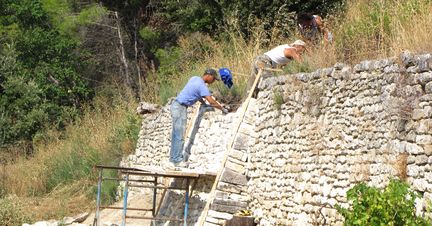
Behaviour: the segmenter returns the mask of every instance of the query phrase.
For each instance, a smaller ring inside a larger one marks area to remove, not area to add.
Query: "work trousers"
[[[187,117],[187,107],[174,100],[171,106],[172,128],[171,146],[170,153],[170,162],[177,163],[183,161],[184,157],[183,158],[184,135],[186,127]]]

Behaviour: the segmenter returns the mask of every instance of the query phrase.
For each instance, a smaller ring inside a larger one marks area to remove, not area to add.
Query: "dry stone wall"
[[[404,52],[400,57],[375,61],[365,61],[352,67],[348,65],[340,64],[313,72],[266,78],[260,81],[258,97],[252,100],[238,133],[235,137],[231,128],[239,118],[237,114],[222,115],[218,112],[205,112],[191,149],[196,159],[191,159],[193,168],[219,170],[227,143],[234,138],[234,149],[230,151],[216,194],[216,198],[211,206],[205,225],[222,225],[237,209],[251,208],[261,225],[311,225],[320,224],[341,225],[343,220],[334,208],[336,203],[346,207],[346,191],[362,180],[374,186],[384,187],[392,177],[401,177],[411,184],[413,188],[421,193],[423,198],[418,204],[418,213],[422,214],[425,210],[424,203],[432,198],[432,60],[431,54],[414,56]],[[168,156],[170,142],[171,124],[168,105],[158,113],[145,116],[136,154],[126,158],[122,165],[146,164],[157,165]]]
[[[365,61],[353,67],[341,64],[311,73],[269,78],[260,83],[260,91],[257,98],[259,107],[256,128],[258,137],[250,155],[248,192],[251,197],[249,205],[261,219],[260,225],[309,225],[326,223],[332,225],[341,224],[342,220],[333,207],[337,203],[346,206],[346,191],[360,181],[367,181],[371,186],[384,187],[390,178],[398,176],[406,179],[416,190],[421,192],[429,201],[432,194],[432,174],[431,170],[432,156],[432,93],[430,88],[432,84],[431,61],[430,54],[415,57],[405,53],[401,58],[404,64],[396,64],[397,58],[378,61]]]
[[[221,164],[222,158],[227,145],[228,140],[232,132],[230,128],[235,117],[235,114],[222,115],[221,111],[217,111],[207,108],[201,110],[199,121],[196,128],[190,127],[194,131],[192,139],[185,138],[185,146],[187,146],[189,141],[193,142],[190,150],[192,154],[189,160],[189,168],[213,173],[217,172]],[[159,166],[163,165],[164,161],[168,161],[171,141],[171,134],[172,124],[170,112],[170,103],[154,114],[144,114],[143,121],[137,144],[137,148],[135,153],[127,157],[121,164],[128,167],[136,165],[147,166]],[[197,108],[188,108],[188,123],[191,122]]]
[[[196,111],[198,111],[195,127],[191,126],[189,135],[185,138],[185,147],[190,147],[189,169],[206,174],[211,174],[215,175],[222,166],[221,162],[227,149],[227,145],[232,136],[232,126],[237,114],[233,113],[223,115],[220,111],[207,108],[199,108],[196,106],[188,109],[188,123],[192,122]],[[171,132],[172,126],[169,103],[157,112],[143,115],[143,121],[137,144],[136,152],[126,158],[121,162],[121,166],[126,167],[145,167],[158,169],[163,168],[164,162],[168,161],[171,141]],[[190,200],[189,215],[188,219],[192,222],[196,223],[201,215],[216,176],[205,176],[199,178],[194,188],[193,196]],[[159,217],[173,217],[182,218],[184,203],[184,193],[176,191],[170,191],[162,205]],[[146,193],[151,194],[151,190],[131,188],[131,192]],[[180,178],[172,181],[171,186],[175,183],[185,183]],[[158,222],[158,224],[164,225],[165,222]],[[173,221],[171,225],[177,225]],[[222,214],[226,219],[225,214]]]

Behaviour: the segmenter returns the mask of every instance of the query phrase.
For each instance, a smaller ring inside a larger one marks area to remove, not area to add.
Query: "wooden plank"
[[[165,196],[168,190],[166,189],[164,189],[162,195],[160,199],[159,204],[156,210],[156,215],[154,216],[157,216],[159,214],[161,206],[164,204],[165,200]],[[165,187],[167,187],[172,183],[172,179],[170,178],[163,178],[164,182],[163,183]]]
[[[167,170],[157,166],[135,166],[134,168],[142,171],[142,173],[137,172],[138,176],[140,174],[146,173],[149,174],[153,176],[158,176],[177,177],[198,177],[201,175],[200,171],[195,170],[191,169],[173,170]]]
[[[234,128],[235,134],[232,139],[229,143],[228,148],[225,152],[221,167],[218,172],[212,187],[209,198],[206,203],[206,205],[199,219],[198,225],[203,226],[205,222],[206,217],[210,208],[210,206],[213,201],[215,197],[217,186],[228,158],[230,151],[231,150],[237,136],[238,131],[243,120],[246,112],[248,108],[250,100],[254,92],[253,92],[259,81],[263,71],[263,69],[259,69],[258,73],[253,84],[251,89],[248,94],[247,98],[244,103],[244,107],[243,107],[241,112],[240,113],[238,122],[235,126]]]
[[[201,102],[199,102],[197,107],[194,109],[193,114],[190,121],[189,122],[184,135],[185,139],[184,139],[185,141],[189,140],[192,134],[191,134],[193,130],[192,129],[195,125],[198,118],[199,112],[200,112]],[[184,143],[187,144],[187,142]]]

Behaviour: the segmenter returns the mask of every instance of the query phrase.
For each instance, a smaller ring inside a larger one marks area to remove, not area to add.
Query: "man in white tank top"
[[[301,62],[302,60],[301,55],[304,51],[306,47],[306,43],[301,40],[297,40],[290,44],[286,44],[280,45],[274,48],[260,56],[255,59],[254,64],[253,73],[257,75],[259,68],[273,68],[282,67],[289,63],[289,62],[293,60]]]
[[[302,54],[306,48],[306,43],[301,40],[297,40],[290,44],[286,44],[280,45],[261,55],[255,58],[253,65],[251,79],[249,79],[247,86],[247,90],[250,90],[252,86],[259,69],[268,68],[279,68],[284,66],[293,60],[301,62],[302,60]],[[272,75],[272,72],[264,70],[262,73],[262,77],[267,77]]]

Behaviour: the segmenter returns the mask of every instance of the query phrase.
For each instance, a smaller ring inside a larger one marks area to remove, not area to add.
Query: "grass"
[[[326,67],[330,67],[339,62],[355,64],[363,60],[392,57],[407,49],[416,53],[432,52],[432,45],[428,31],[432,26],[432,2],[428,0],[357,0],[348,0],[344,13],[335,14],[326,18],[326,23],[333,34],[335,40],[330,44],[322,44],[308,48],[305,54],[303,63],[291,63],[284,69],[285,73],[309,72]],[[246,92],[246,84],[250,74],[252,60],[276,45],[293,42],[299,35],[288,38],[281,36],[283,32],[273,29],[270,39],[264,36],[266,32],[262,26],[253,27],[251,38],[247,42],[241,34],[234,22],[216,41],[207,35],[196,33],[184,36],[179,39],[178,48],[170,54],[164,54],[160,68],[149,75],[147,86],[142,96],[147,101],[165,104],[169,98],[177,95],[189,78],[193,75],[201,75],[205,68],[211,67],[215,68],[228,67],[233,73],[235,91],[228,90],[221,84],[211,86],[215,93],[220,94],[219,99],[224,100],[224,94],[244,96]],[[242,97],[233,99],[241,101]]]
[[[141,96],[147,101],[156,101],[161,104],[165,104],[168,98],[175,96],[183,87],[188,80],[192,75],[201,76],[206,68],[218,68],[226,67],[232,70],[234,86],[230,90],[221,83],[214,83],[211,87],[216,97],[223,102],[236,101],[240,100],[242,95],[245,93],[246,85],[251,69],[251,63],[253,58],[257,55],[262,52],[259,43],[255,42],[259,37],[250,42],[245,41],[238,31],[234,30],[226,30],[226,37],[222,38],[218,41],[213,40],[207,35],[196,33],[186,36],[180,38],[178,43],[182,53],[180,58],[178,58],[176,52],[169,56],[166,54],[162,55],[165,62],[176,66],[176,71],[169,67],[162,67],[156,72],[150,75],[148,85],[149,86]],[[160,84],[156,88],[153,84]]]
[[[337,60],[344,62],[355,63],[361,60],[382,58],[397,55],[403,50],[408,50],[419,53],[432,52],[432,45],[427,30],[432,27],[432,16],[430,13],[432,9],[432,2],[429,0],[399,0],[395,1],[385,0],[375,0],[373,1],[363,0],[348,2],[346,14],[335,21],[335,25],[333,31],[336,37],[335,44]]]
[[[24,214],[23,209],[23,205],[19,200],[18,201],[16,196],[9,196],[0,200],[0,225],[5,226],[11,226],[22,225],[22,224],[27,222],[30,218]]]
[[[283,93],[282,95],[281,91],[275,90],[273,92],[273,98],[275,110],[277,110],[279,113],[282,107],[282,103],[283,105],[285,101],[284,102]]]
[[[140,126],[140,119],[134,112],[137,105],[132,99],[119,94],[115,99],[109,99],[102,97],[96,98],[92,107],[88,107],[83,117],[75,123],[68,126],[64,132],[51,131],[35,141],[36,153],[32,158],[18,158],[14,164],[5,165],[1,170],[0,175],[3,181],[0,185],[4,193],[16,195],[28,203],[24,211],[28,213],[36,213],[36,219],[58,218],[70,214],[75,214],[94,207],[95,193],[97,174],[93,168],[96,164],[115,165],[119,164],[121,157],[134,151]],[[108,202],[113,201],[117,184],[107,182],[104,186],[103,197]],[[110,177],[118,176],[111,173]]]

